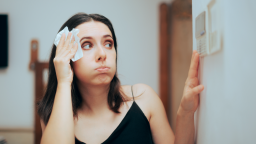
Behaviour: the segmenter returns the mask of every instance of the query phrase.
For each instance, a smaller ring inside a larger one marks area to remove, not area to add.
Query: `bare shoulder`
[[[149,121],[155,110],[159,110],[162,106],[163,105],[159,97],[155,91],[154,92],[153,88],[148,85],[141,83],[137,83],[139,84],[135,84],[132,86],[132,90],[131,89],[131,85],[129,85],[123,86],[124,91],[130,95],[127,95],[132,97],[132,91],[133,93],[134,97],[136,102],[143,112],[148,119]]]
[[[149,101],[153,101],[157,99],[159,99],[159,97],[152,87],[151,87],[148,85],[142,83],[138,83],[138,84],[133,85],[133,92],[136,99],[149,102]]]
[[[43,133],[45,129],[45,124],[43,120],[41,118],[40,121],[42,132]]]
[[[140,100],[145,99],[151,99],[158,98],[158,96],[154,90],[148,85],[141,83],[137,83],[139,84],[129,85],[123,85],[121,86],[123,91],[127,96],[132,97],[132,94],[135,98],[136,99]]]

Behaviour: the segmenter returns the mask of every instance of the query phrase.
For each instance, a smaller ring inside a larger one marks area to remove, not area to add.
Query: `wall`
[[[179,108],[182,96],[183,96],[184,85],[187,78],[191,60],[192,52],[192,20],[192,16],[188,17],[182,16],[184,17],[178,17],[173,14],[171,17],[171,24],[170,49],[169,53],[170,57],[169,58],[170,62],[169,64],[170,78],[169,101],[170,105],[169,109],[171,114],[169,116],[171,126],[174,132],[176,131],[176,124],[177,112]]]
[[[67,19],[77,12],[96,13],[102,14],[110,19],[114,26],[118,42],[118,70],[120,79],[122,84],[127,84],[144,83],[149,85],[158,93],[158,31],[158,10],[160,2],[170,2],[167,0],[132,0],[126,1],[114,0],[104,1],[97,0],[91,1],[87,0],[79,1],[81,0],[65,1],[59,0],[51,1],[47,0],[45,1],[25,0],[21,1],[17,0],[0,0],[0,13],[9,13],[9,65],[7,69],[0,69],[0,128],[14,128],[33,129],[34,91],[34,72],[28,70],[28,66],[30,59],[30,41],[35,38],[39,40],[39,61],[48,61],[51,46],[59,28]]]
[[[218,52],[200,59],[200,83],[204,85],[205,89],[200,96],[200,106],[195,117],[196,118],[197,144],[239,144],[243,143],[250,144],[255,143],[256,139],[256,117],[255,113],[256,107],[255,103],[256,99],[255,83],[256,79],[256,69],[255,65],[256,59],[256,43],[255,39],[256,27],[256,8],[255,10],[256,1],[250,0],[237,1],[229,0],[217,0],[220,6],[219,11],[221,12],[220,19],[221,27],[223,35],[222,41],[223,39],[222,49]],[[195,28],[195,19],[198,14],[207,9],[207,5],[210,0],[193,0],[193,49],[196,49]]]

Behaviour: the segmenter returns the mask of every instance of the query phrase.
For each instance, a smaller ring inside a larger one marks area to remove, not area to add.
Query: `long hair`
[[[57,46],[53,45],[49,61],[49,73],[47,86],[45,91],[44,96],[41,101],[38,102],[38,113],[40,117],[46,125],[47,124],[51,114],[55,97],[57,88],[57,84],[58,84],[54,65],[53,60],[55,56],[56,52],[56,47]],[[61,27],[59,31],[63,30],[66,26],[69,28],[69,32],[70,31],[74,28],[83,23],[86,22],[92,21],[92,20],[100,22],[106,25],[110,30],[112,34],[114,43],[114,45],[117,55],[117,42],[114,30],[112,24],[109,19],[101,15],[97,14],[78,13],[74,15],[64,23]],[[121,103],[125,101],[124,96],[123,98],[124,95],[120,88],[121,88],[120,82],[117,76],[117,72],[115,74],[111,82],[110,81],[110,86],[108,94],[108,103],[109,107],[113,112],[118,113],[120,112],[118,110],[121,104]],[[71,95],[72,99],[73,115],[77,117],[77,109],[81,107],[82,103],[82,99],[81,95],[77,86],[75,74],[74,73],[73,81],[71,85]],[[72,64],[72,60],[71,62],[71,66],[73,69]],[[116,58],[116,63],[117,61],[117,56]]]

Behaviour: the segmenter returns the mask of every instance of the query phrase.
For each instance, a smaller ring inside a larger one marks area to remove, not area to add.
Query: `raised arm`
[[[64,144],[75,144],[74,137],[74,126],[72,106],[71,93],[71,84],[73,80],[73,72],[70,66],[70,60],[75,54],[78,48],[77,44],[73,45],[74,39],[70,42],[71,34],[70,32],[65,42],[65,34],[63,34],[56,50],[56,55],[54,59],[54,65],[57,77],[58,83],[56,93],[52,110],[51,115],[46,126],[41,120],[41,124],[43,132],[41,144],[55,144],[59,143]]]
[[[199,56],[197,52],[193,51],[190,68],[189,70],[188,77],[186,81],[183,93],[183,95],[177,114],[176,126],[175,139],[175,144],[193,144],[194,142],[194,113],[196,110],[199,104],[199,96],[198,94],[203,91],[204,87],[203,85],[199,85],[198,74],[199,60]]]

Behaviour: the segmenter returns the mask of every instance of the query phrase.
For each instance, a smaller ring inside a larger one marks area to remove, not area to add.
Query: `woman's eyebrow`
[[[105,35],[102,37],[106,38],[107,37],[111,37],[113,39],[111,35]]]
[[[85,39],[94,39],[92,37],[88,36],[89,37],[84,37],[80,39],[80,42]],[[108,35],[104,35],[103,38],[110,37],[113,39],[111,35],[107,34]]]
[[[80,39],[80,43],[83,39],[92,39],[92,37],[84,37]]]

